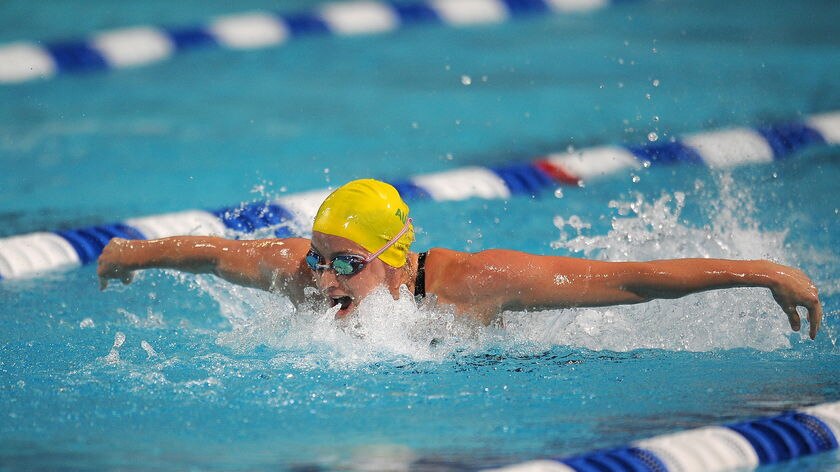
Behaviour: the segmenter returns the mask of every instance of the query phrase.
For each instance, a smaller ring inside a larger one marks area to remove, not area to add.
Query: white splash
[[[119,351],[125,342],[126,338],[125,334],[118,331],[115,335],[114,341],[109,353],[101,359],[106,364],[116,364],[120,362],[120,358]]]
[[[701,293],[674,300],[656,300],[644,304],[603,308],[558,310],[535,314],[511,314],[506,318],[508,330],[518,337],[544,343],[568,345],[598,350],[624,351],[641,348],[699,351],[745,347],[767,350],[789,347],[789,328],[784,314],[766,289],[746,288]],[[749,217],[752,204],[747,194],[730,195],[728,180],[724,178],[721,200],[712,204],[711,224],[700,228],[690,227],[679,221],[686,197],[680,192],[663,196],[650,204],[640,195],[633,202],[610,202],[620,216],[613,219],[612,228],[606,235],[584,236],[581,224],[573,225],[578,235],[568,239],[561,225],[561,238],[551,244],[555,248],[565,248],[591,258],[616,261],[660,259],[690,257],[742,259],[768,258],[783,262],[785,233],[761,231]]]
[[[199,284],[220,303],[221,311],[231,324],[231,330],[218,334],[217,343],[237,353],[248,353],[263,346],[278,352],[272,362],[276,367],[291,366],[302,369],[327,368],[342,370],[382,361],[409,361],[440,360],[456,351],[483,349],[489,332],[495,336],[498,330],[482,327],[469,320],[455,317],[451,310],[432,308],[430,300],[418,306],[410,293],[403,286],[399,299],[395,301],[384,287],[377,288],[363,300],[353,314],[343,319],[334,319],[339,307],[328,309],[311,306],[296,307],[284,296],[214,281],[208,278]]]
[[[143,318],[123,308],[117,308],[115,311],[125,317],[126,321],[134,327],[147,328],[160,328],[165,327],[165,322],[161,314],[155,313],[151,307],[147,307],[147,314],[145,318]]]
[[[158,356],[158,355],[154,348],[146,340],[142,340],[141,345],[142,349],[146,352],[148,360],[149,359],[154,358]]]

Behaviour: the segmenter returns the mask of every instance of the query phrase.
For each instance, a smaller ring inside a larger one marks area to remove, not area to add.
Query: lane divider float
[[[492,470],[499,472],[718,472],[738,470],[751,470],[762,465],[775,464],[814,454],[837,449],[840,438],[840,402],[819,405],[760,419],[721,426],[711,426],[659,436],[635,442],[623,447],[596,451],[571,457],[530,461]]]
[[[793,157],[806,148],[840,144],[840,111],[808,116],[804,120],[754,128],[738,128],[692,134],[679,139],[636,146],[603,146],[548,155],[529,162],[492,167],[470,166],[391,182],[406,200],[460,201],[471,198],[508,199],[517,196],[536,196],[553,191],[560,185],[576,185],[620,172],[664,164],[698,164],[716,168],[763,163]],[[315,212],[330,190],[324,189],[283,196],[273,201],[252,202],[210,211],[194,210],[135,218],[112,224],[0,238],[0,279],[32,277],[59,269],[93,263],[111,238],[150,239],[179,235],[239,235],[267,229],[277,237],[309,234]]]
[[[501,22],[524,15],[583,12],[600,9],[617,0],[430,0],[414,3],[363,0],[359,1],[328,3],[309,11],[289,14],[269,12],[251,12],[222,16],[198,26],[174,27],[139,26],[97,33],[87,38],[42,44],[31,41],[22,41],[0,46],[0,83],[11,83],[51,77],[58,74],[134,67],[164,60],[182,52],[199,48],[253,49],[280,45],[294,38],[313,35],[328,35],[341,36],[387,33],[406,26],[424,23],[440,23],[455,27]]]

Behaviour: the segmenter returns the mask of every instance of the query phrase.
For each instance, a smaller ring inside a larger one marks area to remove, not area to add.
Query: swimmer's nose
[[[332,270],[323,270],[316,272],[315,277],[321,289],[325,290],[331,287],[338,287],[338,280],[334,271]]]

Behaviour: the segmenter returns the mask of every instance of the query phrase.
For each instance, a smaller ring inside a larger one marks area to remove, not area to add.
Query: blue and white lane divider
[[[625,447],[597,451],[573,457],[530,461],[493,470],[499,472],[709,472],[719,472],[737,470],[750,470],[762,465],[779,463],[805,456],[837,449],[840,438],[840,401],[815,406],[762,419],[721,426],[713,426],[659,436],[635,442]]]
[[[292,14],[253,12],[219,17],[201,26],[168,28],[151,26],[141,26],[98,33],[87,38],[41,45],[31,41],[21,41],[0,47],[0,83],[21,82],[63,73],[131,67],[161,61],[183,51],[203,47],[219,47],[231,49],[251,49],[280,45],[296,37],[317,34],[340,36],[383,33],[414,24],[435,22],[457,27],[477,24],[501,22],[513,17],[537,14],[581,12],[603,8],[612,0],[431,0],[415,3],[364,0],[360,1],[327,3],[311,11]]]
[[[406,200],[456,201],[471,198],[506,199],[519,195],[533,196],[554,191],[558,185],[575,185],[611,174],[650,165],[682,163],[703,164],[713,168],[729,167],[789,158],[805,148],[840,144],[840,111],[811,116],[804,120],[751,129],[739,128],[693,134],[677,140],[636,146],[606,146],[550,155],[530,162],[494,167],[467,167],[391,182]],[[233,235],[268,230],[278,237],[309,234],[315,213],[329,191],[325,189],[285,196],[269,202],[255,202],[212,211],[194,210],[130,219],[114,224],[0,238],[0,279],[32,277],[58,269],[93,263],[111,238],[152,239],[178,235]]]

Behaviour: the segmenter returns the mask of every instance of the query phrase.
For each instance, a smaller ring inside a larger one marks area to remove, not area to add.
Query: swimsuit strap
[[[415,298],[421,298],[425,297],[425,260],[428,252],[423,252],[418,254],[418,262],[417,273],[415,283],[415,289],[414,294]]]

